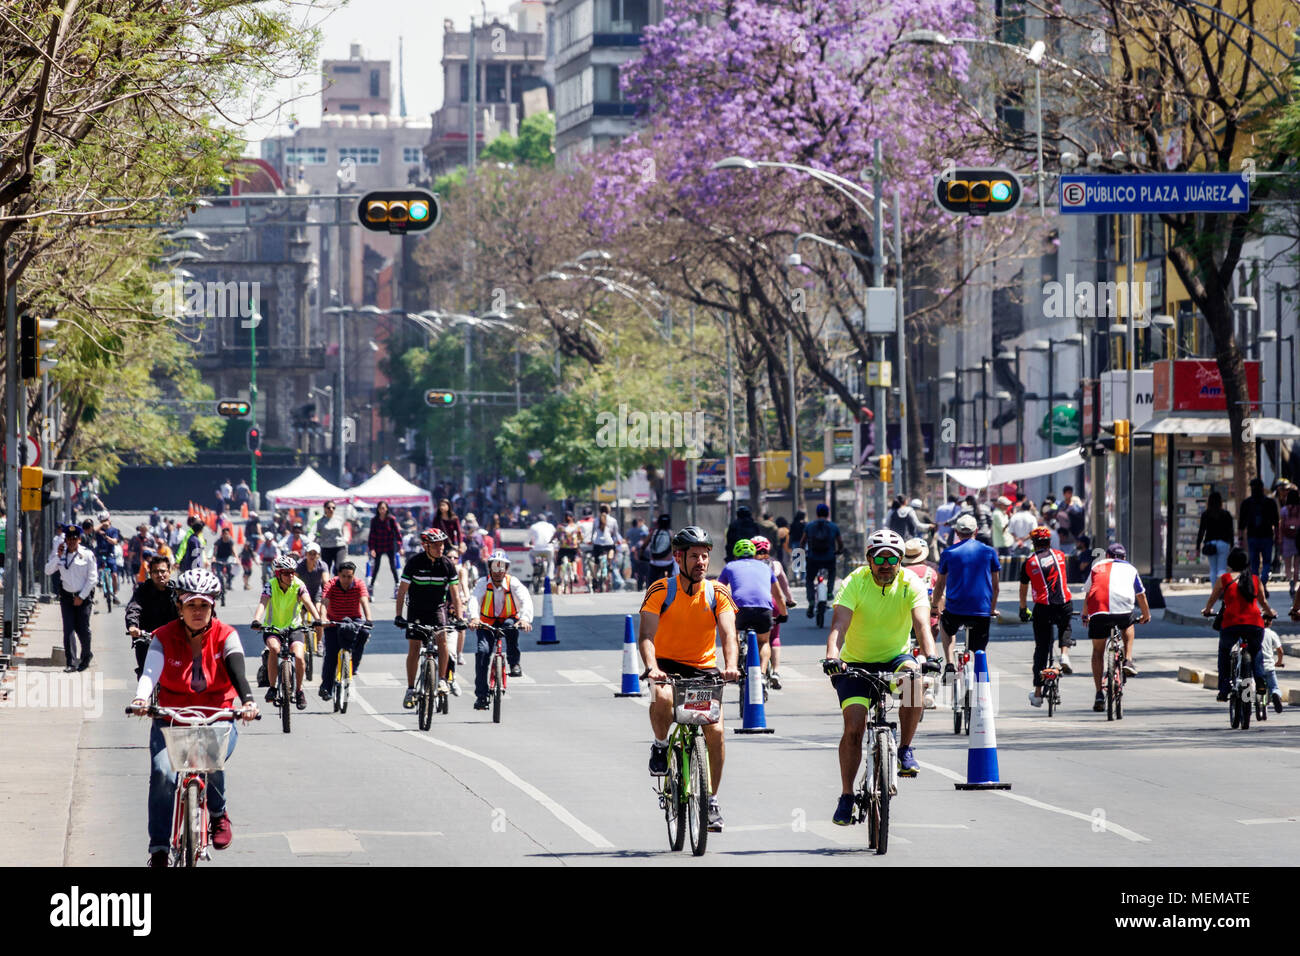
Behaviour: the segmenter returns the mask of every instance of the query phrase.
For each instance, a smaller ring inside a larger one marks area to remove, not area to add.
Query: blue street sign
[[[1208,212],[1213,213],[1246,212],[1250,206],[1249,184],[1240,173],[1176,173],[1170,174],[1087,175],[1063,175],[1060,180],[1059,205],[1061,214],[1104,214]]]

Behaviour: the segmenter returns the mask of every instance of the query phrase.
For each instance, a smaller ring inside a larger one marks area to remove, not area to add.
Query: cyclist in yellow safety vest
[[[276,558],[273,568],[275,577],[265,586],[251,625],[253,630],[261,630],[268,607],[270,614],[267,623],[278,630],[298,627],[301,622],[301,610],[305,610],[319,621],[324,619],[323,613],[318,612],[303,582],[296,576],[297,562],[290,554]],[[295,631],[291,638],[291,650],[296,662],[295,703],[298,710],[306,709],[306,697],[303,686],[305,676],[304,631]],[[273,636],[263,636],[268,652],[268,676],[271,687],[266,696],[267,702],[276,703],[276,682],[273,677],[278,673],[278,659],[281,647],[280,638]]]
[[[503,552],[496,552],[488,560],[489,577],[478,580],[469,600],[469,627],[480,628],[484,624],[505,630],[510,677],[522,677],[518,642],[519,629],[527,632],[532,630],[533,607],[528,589],[516,578],[508,574],[511,559]],[[475,667],[475,709],[484,710],[489,707],[488,684],[488,670],[496,642],[495,636],[479,629]],[[518,627],[502,627],[503,621],[518,620]]]

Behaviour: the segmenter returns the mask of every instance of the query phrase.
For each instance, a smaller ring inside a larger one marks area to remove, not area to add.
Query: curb
[[[1208,631],[1210,620],[1200,615],[1190,615],[1167,608],[1163,611],[1163,619],[1170,623],[1185,626],[1197,627]],[[1300,634],[1300,626],[1288,621],[1284,624],[1280,618],[1272,623],[1270,627],[1281,635],[1288,635],[1292,636]],[[1288,654],[1300,654],[1300,644],[1283,644],[1283,651]]]

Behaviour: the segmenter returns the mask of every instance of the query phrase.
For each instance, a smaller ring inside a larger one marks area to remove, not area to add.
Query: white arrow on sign
[[[1239,185],[1234,184],[1228,195],[1234,204],[1239,203],[1242,201],[1244,194]]]

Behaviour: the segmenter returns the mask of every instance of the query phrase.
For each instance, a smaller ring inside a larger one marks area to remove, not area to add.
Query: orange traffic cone
[[[241,507],[240,516],[242,520],[246,520],[248,517],[248,507],[246,503],[240,505]]]

